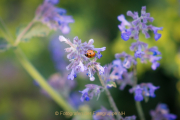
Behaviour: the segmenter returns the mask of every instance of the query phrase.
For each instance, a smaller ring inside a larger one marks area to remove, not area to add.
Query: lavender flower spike
[[[115,58],[117,59],[124,58],[123,63],[123,67],[128,68],[130,68],[132,64],[133,66],[133,64],[136,65],[137,64],[136,60],[130,55],[126,54],[128,53],[123,52],[121,53],[119,53],[115,54]]]
[[[83,103],[84,99],[86,101],[88,101],[93,98],[94,94],[95,96],[99,96],[101,91],[102,87],[94,84],[87,84],[86,87],[87,88],[82,91],[78,91],[82,93],[82,94],[81,98],[80,98]]]
[[[156,68],[160,66],[160,62],[159,64],[158,62],[162,57],[158,55],[161,55],[161,52],[159,52],[157,47],[152,47],[144,50],[144,56],[143,54],[141,58],[141,62],[143,62],[143,63],[147,61],[145,60],[150,60],[148,61],[152,62],[152,64],[151,68],[154,70],[158,69]]]
[[[67,16],[66,14],[66,10],[61,8],[60,8],[53,6],[59,2],[59,0],[44,0],[44,3],[37,8],[36,13],[35,20],[42,22],[42,23],[47,25],[50,29],[57,30],[57,29],[61,30],[63,34],[66,34],[70,32],[70,29],[68,25],[69,23],[73,23],[74,21],[74,20],[71,16]]]
[[[151,115],[153,120],[174,120],[178,117],[176,115],[172,114],[169,113],[169,110],[167,105],[162,103],[158,104],[155,110],[151,110],[150,112],[150,116]]]
[[[59,40],[62,42],[64,42],[70,45],[70,47],[65,49],[66,52],[70,52],[69,53],[67,56],[67,57],[71,63],[66,67],[67,70],[71,70],[71,72],[67,78],[72,80],[77,77],[77,73],[82,72],[87,72],[87,74],[90,78],[91,82],[92,81],[95,79],[94,76],[93,76],[97,69],[100,73],[103,73],[104,69],[100,64],[96,62],[97,58],[101,58],[98,56],[102,56],[100,52],[105,50],[106,48],[107,47],[98,48],[94,48],[94,44],[93,46],[94,40],[92,39],[91,38],[87,44],[87,42],[81,43],[81,39],[80,41],[78,37],[76,37],[73,39],[73,43],[69,40],[62,36],[59,36]],[[87,57],[84,55],[86,54],[88,50],[93,50],[97,52],[95,57],[93,60],[89,60],[91,59]]]
[[[130,11],[127,12],[127,16],[129,16],[133,18],[133,21],[132,22],[128,22],[127,19],[126,21],[124,15],[122,15],[118,16],[118,20],[121,21],[121,24],[119,25],[118,26],[121,32],[121,38],[126,41],[130,38],[134,38],[135,40],[139,40],[139,34],[141,30],[143,34],[144,34],[146,38],[149,38],[150,36],[148,32],[148,30],[149,30],[153,31],[155,36],[154,37],[154,38],[157,42],[158,38],[159,40],[161,36],[162,35],[157,32],[158,30],[162,30],[164,28],[160,27],[156,27],[151,25],[147,25],[148,22],[153,22],[154,18],[152,17],[150,17],[150,13],[146,13],[146,6],[143,6],[141,12],[141,16],[138,15],[138,12],[134,12],[134,13]]]
[[[138,41],[134,43],[133,42],[130,48],[131,51],[135,51],[134,57],[135,56],[137,58],[141,58],[143,54],[144,55],[145,54],[144,51],[146,49],[148,45],[147,44],[143,42]]]
[[[136,101],[142,101],[144,97],[155,97],[155,93],[154,95],[155,90],[159,89],[159,86],[157,86],[157,87],[152,85],[152,83],[141,83],[141,84],[134,87],[129,90],[130,93],[135,93],[135,97],[134,97]]]

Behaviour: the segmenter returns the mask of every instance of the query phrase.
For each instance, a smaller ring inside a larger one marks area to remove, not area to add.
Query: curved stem
[[[99,72],[97,72],[97,74],[101,83],[104,88],[109,101],[111,106],[113,110],[113,111],[117,113],[117,119],[120,120],[122,118],[120,114],[119,115],[119,111],[118,108],[117,108],[115,103],[109,91],[106,87],[104,83],[104,82],[99,74]]]
[[[23,53],[19,48],[18,48],[14,50],[15,54],[16,54],[17,58],[24,68],[32,77],[41,87],[42,88],[43,88],[56,103],[66,111],[71,112],[69,111],[74,112],[75,112],[74,108],[71,107],[63,98],[63,97],[58,94],[46,81],[41,75],[33,66],[26,58]]]
[[[24,35],[31,27],[35,22],[35,20],[32,20],[22,32],[20,33],[15,41],[14,46],[16,46],[20,43],[21,39]]]
[[[138,112],[138,114],[140,118],[140,120],[145,120],[144,114],[142,108],[141,103],[137,101],[136,102],[136,108]],[[133,66],[134,80],[134,86],[138,85],[137,84],[137,65],[135,65]],[[136,59],[136,61],[137,61],[137,60]]]

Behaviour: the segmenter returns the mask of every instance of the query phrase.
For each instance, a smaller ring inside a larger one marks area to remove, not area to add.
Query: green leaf
[[[44,37],[48,35],[51,30],[49,29],[50,28],[40,22],[35,22],[30,28],[23,36],[21,40],[23,41],[27,41],[34,37]],[[17,36],[21,34],[21,32],[23,32],[26,28],[26,26],[22,26],[21,24],[20,28],[19,26],[16,32]]]
[[[108,87],[115,87],[116,88],[117,87],[115,82],[111,81],[110,80],[107,84]]]
[[[2,38],[0,38],[0,52],[4,52],[5,51],[11,47],[8,43],[6,39]]]

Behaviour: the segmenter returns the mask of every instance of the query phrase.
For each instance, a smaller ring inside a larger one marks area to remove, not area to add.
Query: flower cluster
[[[128,22],[125,18],[124,15],[122,15],[118,16],[118,20],[121,21],[121,24],[118,26],[121,32],[121,38],[126,41],[130,38],[134,38],[135,40],[139,40],[139,34],[141,30],[143,34],[144,34],[146,38],[149,38],[150,36],[148,33],[149,30],[153,31],[155,35],[154,38],[157,41],[159,38],[160,40],[161,34],[158,33],[158,30],[162,30],[162,27],[156,27],[151,25],[147,25],[148,21],[151,22],[153,22],[154,18],[152,17],[150,17],[150,13],[146,13],[146,6],[143,6],[141,12],[141,16],[138,15],[138,12],[134,12],[134,13],[130,11],[127,12],[127,16],[129,16],[133,18],[133,21],[132,22]]]
[[[92,39],[91,38],[87,44],[87,42],[81,43],[81,40],[78,39],[78,37],[76,37],[73,39],[73,43],[69,40],[63,37],[64,36],[59,36],[59,40],[62,42],[64,42],[70,45],[70,47],[65,49],[66,52],[70,52],[69,53],[67,56],[67,57],[71,63],[66,67],[67,70],[71,70],[71,72],[67,78],[72,80],[77,77],[77,73],[82,72],[86,72],[92,82],[95,78],[94,75],[97,69],[101,75],[104,71],[104,67],[103,67],[98,63],[96,61],[98,57],[100,59],[102,56],[100,52],[105,50],[106,48],[107,47],[98,48],[94,48],[94,44],[93,46],[94,40]],[[94,59],[93,60],[89,60],[91,59],[87,57],[84,55],[86,54],[88,50],[92,50],[97,52]]]
[[[155,97],[155,93],[154,95],[155,90],[159,89],[159,86],[155,87],[157,86],[154,86],[150,83],[142,83],[139,85],[137,85],[129,90],[130,93],[135,93],[134,99],[137,101],[141,101],[145,98],[143,97]]]
[[[142,63],[146,63],[146,60],[149,60],[149,62],[152,62],[152,66],[151,66],[153,70],[156,70],[157,66],[158,68],[160,64],[158,62],[162,57],[158,55],[161,55],[161,52],[159,52],[157,47],[146,48],[149,46],[147,44],[143,42],[138,41],[134,43],[133,42],[130,48],[130,50],[135,52],[134,56],[136,57],[134,58],[140,58]]]
[[[94,94],[95,96],[99,96],[101,91],[103,87],[93,84],[87,84],[86,87],[87,88],[82,91],[78,91],[82,93],[81,99],[82,103],[84,100],[87,101],[88,101],[93,98]]]
[[[55,7],[54,5],[58,4],[59,0],[44,0],[44,3],[37,8],[36,13],[35,20],[39,21],[47,25],[50,29],[57,30],[57,29],[61,30],[63,34],[65,34],[69,33],[70,29],[68,25],[69,23],[73,23],[74,21],[72,17],[71,16],[67,16],[66,14],[66,10],[61,8]]]
[[[178,117],[176,115],[172,114],[169,113],[169,110],[167,105],[162,103],[160,104],[158,104],[155,110],[151,110],[150,113],[151,116],[153,120],[174,120]]]

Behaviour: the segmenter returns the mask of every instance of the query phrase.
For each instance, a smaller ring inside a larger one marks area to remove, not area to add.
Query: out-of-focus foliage
[[[180,80],[180,58],[176,57],[180,54],[180,1],[174,0],[134,0],[136,1],[128,0],[88,0],[90,1],[82,0],[61,0],[57,7],[61,7],[67,10],[67,14],[73,16],[75,23],[70,23],[71,30],[70,34],[64,36],[71,39],[77,36],[83,41],[81,42],[87,41],[91,38],[95,40],[95,47],[99,47],[106,46],[106,51],[102,52],[103,57],[97,61],[104,65],[110,63],[114,58],[114,54],[125,51],[128,53],[132,54],[129,48],[133,40],[123,41],[120,37],[120,32],[117,26],[120,22],[117,20],[117,16],[121,14],[125,14],[128,10],[140,12],[142,6],[147,6],[147,10],[155,20],[152,24],[159,27],[163,27],[163,31],[159,31],[162,35],[161,39],[155,41],[151,33],[152,38],[144,39],[144,35],[140,36],[140,40],[146,42],[151,47],[156,45],[162,54],[162,58],[160,62],[160,68],[153,72],[149,64],[143,64],[139,63],[137,67],[139,80],[141,82],[152,82],[156,86],[160,86],[160,90],[157,90],[156,98],[150,99],[148,103],[144,103],[142,104],[147,120],[150,120],[149,110],[154,109],[159,102],[167,103],[171,112],[180,117],[180,85],[178,79]],[[66,119],[65,116],[55,116],[53,112],[63,110],[53,101],[40,93],[40,88],[34,85],[31,77],[24,70],[16,59],[11,49],[3,53],[0,53],[0,108],[0,120],[17,120],[21,119],[32,120]],[[13,37],[14,39],[16,37],[16,33],[18,26],[28,24],[34,17],[36,9],[44,0],[0,0],[0,16],[4,21]],[[33,37],[30,41],[21,43],[20,45],[27,57],[35,66],[46,79],[51,75],[56,72],[49,50],[49,45],[50,37],[45,37],[41,38]],[[110,90],[117,105],[120,111],[126,111],[126,116],[136,114],[137,115],[132,94],[127,93],[129,88],[127,86],[124,91],[117,90],[118,87]],[[89,104],[93,111],[100,109],[102,105],[108,109],[111,109],[106,96],[103,93],[98,100],[94,99]],[[82,77],[77,77],[77,86],[76,91],[84,89],[86,84],[91,84],[92,82]],[[100,85],[98,78],[93,82]],[[4,35],[0,30],[0,38]],[[126,16],[127,20],[131,20],[132,19]],[[87,106],[87,111],[91,110]]]

